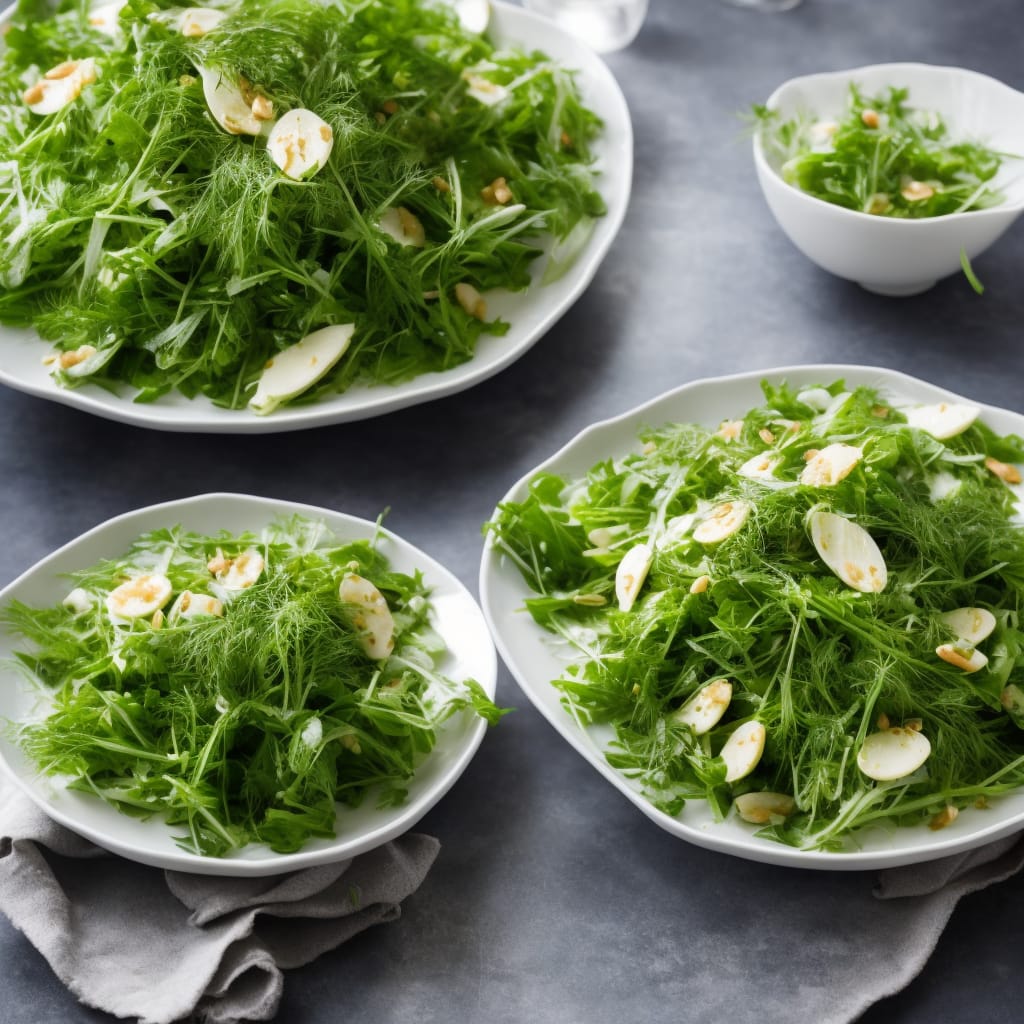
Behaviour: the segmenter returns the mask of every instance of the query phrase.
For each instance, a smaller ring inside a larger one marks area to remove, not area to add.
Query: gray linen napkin
[[[49,820],[28,799],[0,779],[0,910],[41,952],[56,973],[82,1003],[121,1017],[138,1018],[142,1024],[168,1024],[191,1014],[211,1024],[229,1024],[241,1020],[269,1020],[275,1015],[283,989],[283,970],[308,963],[371,925],[396,920],[402,901],[419,887],[440,850],[437,839],[412,833],[351,860],[270,878],[223,878],[168,872],[116,858]]]

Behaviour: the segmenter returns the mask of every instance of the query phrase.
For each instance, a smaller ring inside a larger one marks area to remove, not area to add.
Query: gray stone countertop
[[[893,367],[980,400],[1023,412],[1024,229],[1013,230],[975,264],[988,290],[979,298],[959,276],[914,299],[883,299],[819,271],[785,240],[761,199],[739,113],[794,74],[894,60],[966,65],[1024,89],[1018,42],[1024,16],[1003,0],[859,0],[810,0],[786,15],[766,16],[712,0],[655,0],[636,44],[608,59],[630,105],[636,135],[635,188],[623,230],[589,290],[545,338],[511,368],[468,392],[372,421],[296,434],[245,437],[169,435],[129,428],[4,389],[0,403],[0,585],[56,547],[108,517],[135,507],[212,490],[242,491],[322,505],[372,519],[389,506],[388,526],[450,567],[475,592],[483,522],[511,483],[587,425],[700,377],[796,363],[847,362]],[[443,841],[441,857],[397,924],[380,928],[288,977],[280,1020],[299,1023],[464,1021],[650,1022],[724,1019],[730,978],[763,974],[760,990],[770,1020],[815,969],[825,979],[828,956],[849,954],[815,931],[820,963],[799,947],[773,948],[758,939],[759,922],[773,914],[834,915],[836,932],[872,910],[872,876],[770,868],[694,848],[660,831],[598,776],[536,713],[502,668],[498,698],[520,709],[490,733],[463,777],[420,826]],[[904,991],[866,1011],[865,1024],[1017,1020],[1024,996],[1015,901],[1024,898],[1024,876],[963,900],[923,972]],[[113,1020],[77,1005],[26,940],[0,918],[0,1021],[10,1024]],[[756,1006],[729,1017],[756,1021]]]

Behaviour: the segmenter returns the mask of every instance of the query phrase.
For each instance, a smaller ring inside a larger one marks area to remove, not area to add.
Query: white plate
[[[525,353],[576,301],[591,281],[623,221],[630,193],[632,169],[632,128],[626,102],[612,74],[600,58],[552,22],[500,0],[494,0],[489,33],[497,44],[544,52],[561,65],[578,70],[578,81],[584,102],[604,120],[604,130],[595,144],[597,186],[607,205],[607,214],[597,220],[594,232],[572,267],[561,279],[549,285],[540,285],[546,257],[536,259],[532,271],[534,283],[525,293],[488,293],[488,312],[512,324],[505,337],[481,336],[474,358],[460,366],[391,386],[358,386],[308,406],[286,407],[262,418],[247,410],[222,410],[204,398],[169,394],[150,404],[133,404],[134,390],[124,385],[120,396],[91,385],[72,390],[56,386],[42,360],[50,350],[33,331],[0,326],[0,384],[125,423],[176,432],[251,433],[290,431],[371,417],[464,390],[499,372]],[[9,19],[10,11],[0,16],[0,26]]]
[[[512,563],[502,558],[489,540],[481,563],[480,586],[482,606],[501,654],[526,695],[555,728],[595,769],[665,831],[700,846],[764,863],[830,870],[878,869],[926,861],[976,847],[1024,828],[1024,791],[992,800],[988,810],[965,809],[953,824],[936,833],[925,827],[875,829],[858,837],[859,848],[844,853],[802,851],[753,836],[756,829],[732,816],[718,823],[702,801],[689,801],[679,817],[672,817],[649,804],[636,784],[608,764],[603,753],[613,736],[610,726],[582,729],[560,704],[559,693],[549,682],[563,674],[566,662],[552,642],[552,636],[538,626],[524,609],[524,600],[533,594]],[[579,478],[598,461],[639,450],[639,429],[671,422],[696,422],[712,427],[764,402],[759,380],[786,380],[795,385],[824,384],[843,377],[848,384],[882,388],[888,395],[911,402],[970,401],[911,377],[885,369],[840,365],[816,365],[774,369],[699,381],[681,387],[619,417],[591,426],[513,486],[503,501],[523,501],[529,480],[542,469],[567,478]],[[1024,434],[1024,415],[983,405],[982,420],[998,432]]]
[[[311,840],[297,853],[281,854],[255,843],[221,859],[184,852],[172,838],[181,831],[156,818],[143,821],[123,815],[97,797],[68,790],[51,778],[42,777],[11,738],[0,734],[0,764],[48,816],[107,849],[130,859],[168,869],[212,875],[265,876],[346,859],[379,846],[408,830],[446,793],[467,766],[483,738],[486,723],[476,715],[464,712],[449,719],[438,731],[437,743],[408,786],[408,801],[398,808],[377,809],[370,798],[359,808],[338,807],[337,838]],[[210,494],[144,508],[109,520],[51,554],[0,592],[0,605],[13,597],[38,607],[56,604],[68,593],[68,580],[61,575],[120,554],[143,532],[176,524],[200,532],[259,530],[277,517],[299,513],[321,521],[342,540],[371,539],[378,533],[375,523],[311,506],[241,495]],[[381,529],[378,548],[396,571],[410,574],[419,569],[432,592],[433,623],[449,649],[438,670],[449,678],[475,678],[493,699],[496,680],[496,654],[480,610],[466,588],[436,561],[390,532]],[[17,640],[0,632],[0,719],[20,721],[36,713],[41,691],[8,663]]]

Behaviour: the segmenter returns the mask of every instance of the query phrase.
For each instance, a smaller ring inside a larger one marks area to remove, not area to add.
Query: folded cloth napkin
[[[47,818],[25,797],[0,780],[0,910],[38,948],[58,976],[82,1002],[120,1017],[138,1018],[142,1024],[168,1024],[189,1015],[213,1024],[272,1019],[283,991],[283,970],[307,963],[374,924],[396,920],[402,901],[419,887],[440,850],[437,839],[412,833],[353,859],[278,876],[255,878],[210,877],[158,870],[114,857]]]

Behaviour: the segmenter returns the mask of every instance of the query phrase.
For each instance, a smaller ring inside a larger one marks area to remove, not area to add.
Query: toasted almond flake
[[[295,108],[287,112],[277,121],[267,137],[267,151],[273,161],[286,176],[294,180],[305,180],[314,176],[326,166],[333,147],[333,132],[328,124],[314,112],[304,108]]]
[[[722,421],[715,434],[728,442],[736,441],[740,436],[742,432],[744,424],[743,420]]]
[[[648,574],[653,561],[653,551],[649,545],[641,543],[631,548],[622,558],[616,570],[615,590],[620,612],[628,612],[632,608]]]
[[[959,639],[970,645],[976,645],[990,636],[996,627],[996,619],[992,612],[983,608],[963,607],[941,614],[939,618]]]
[[[775,440],[775,435],[767,428],[763,428],[759,430],[759,436],[762,441],[767,444],[773,444]]]
[[[435,176],[432,180],[432,184],[440,193],[447,193],[451,191],[450,185],[448,183],[445,179],[439,176]]]
[[[726,766],[725,782],[738,781],[751,773],[760,761],[765,746],[766,732],[764,725],[757,721],[748,721],[737,728],[730,736],[719,753]]]
[[[141,574],[122,583],[107,595],[106,606],[110,615],[116,619],[132,619],[150,616],[165,605],[170,598],[173,590],[171,582],[164,574]]]
[[[737,469],[737,474],[750,479],[772,481],[776,480],[775,471],[782,461],[781,457],[773,456],[769,453],[761,453],[750,458]]]
[[[903,410],[910,426],[924,431],[939,440],[945,440],[963,433],[975,422],[981,411],[977,406],[951,402],[942,402],[928,405],[923,405]]]
[[[218,9],[199,7],[192,7],[183,11],[178,21],[178,29],[183,36],[191,38],[200,38],[218,26],[227,16],[226,12]]]
[[[465,282],[461,282],[455,285],[455,295],[459,304],[468,315],[480,320],[485,320],[487,313],[487,305],[480,292],[470,284]]]
[[[1024,715],[1024,690],[1012,683],[1004,687],[1000,696],[1000,702],[1003,708],[1012,715]]]
[[[968,674],[974,673],[985,667],[988,662],[987,656],[981,651],[959,644],[942,644],[937,647],[935,653],[942,660]]]
[[[864,109],[861,114],[861,122],[867,127],[873,129],[878,128],[880,123],[880,116],[874,109]]]
[[[889,729],[891,724],[888,715],[883,712],[878,715],[876,722],[876,728],[879,730],[885,730]]]
[[[706,592],[709,586],[710,580],[710,576],[705,574],[695,579],[688,590],[691,595],[697,595]]]
[[[70,610],[76,615],[83,614],[88,611],[93,607],[93,598],[87,591],[82,588],[73,588],[62,601],[62,605]]]
[[[56,112],[76,100],[87,84],[94,83],[97,77],[97,65],[92,57],[79,60],[64,62],[45,74],[44,78],[28,88],[22,95],[23,100],[34,114],[45,116]]]
[[[1009,484],[1013,485],[1020,484],[1022,480],[1021,474],[1017,468],[1013,465],[1002,462],[991,457],[987,457],[984,463],[987,469],[1000,479]]]
[[[931,752],[931,745],[924,733],[901,727],[891,727],[868,735],[857,755],[857,764],[863,774],[877,781],[889,781],[905,777],[916,771],[925,763]]]
[[[739,817],[751,824],[779,824],[796,810],[795,800],[787,794],[765,791],[755,792],[743,794],[735,798],[734,803]]]
[[[843,443],[833,443],[818,451],[808,461],[799,478],[801,485],[815,487],[828,487],[835,486],[849,475],[863,457],[863,449]]]
[[[320,380],[338,362],[349,346],[356,327],[353,323],[322,328],[307,335],[298,342],[277,354],[265,367],[249,405],[258,414],[268,414],[285,401],[303,392]],[[313,355],[317,360],[311,362]]]
[[[601,607],[607,605],[607,599],[602,595],[594,593],[586,593],[584,594],[577,594],[573,596],[573,602],[579,605],[589,607]]]
[[[202,79],[204,94],[210,114],[218,125],[230,134],[239,135],[243,134],[255,136],[261,133],[264,122],[255,117],[251,108],[252,98],[247,100],[240,80],[231,80],[224,71],[216,68],[200,66],[198,70]]]
[[[906,201],[911,202],[920,202],[932,197],[935,193],[935,189],[930,185],[924,182],[909,179],[901,184],[901,194]]]
[[[873,193],[869,198],[865,206],[865,212],[871,215],[885,215],[892,207],[892,203],[887,193]]]
[[[494,106],[504,101],[509,94],[508,89],[501,85],[493,82],[479,74],[467,69],[461,75],[467,86],[467,95],[487,106]]]
[[[923,720],[920,718],[911,718],[906,720],[903,723],[904,728],[917,732],[923,731]]]
[[[62,352],[58,357],[57,362],[60,368],[66,370],[78,365],[95,355],[97,350],[92,345],[83,345],[72,351]]]
[[[410,246],[420,248],[424,247],[426,241],[424,228],[420,220],[405,207],[390,207],[381,215],[378,225],[382,231],[402,246]]]
[[[394,647],[394,620],[385,598],[372,582],[354,573],[347,573],[339,584],[339,600],[348,608],[350,620],[357,632],[360,644],[367,655],[374,660],[382,660],[390,655]]]
[[[815,387],[802,390],[796,396],[798,402],[809,407],[817,412],[824,412],[828,407],[832,400],[832,395],[827,389],[820,387]]]
[[[944,809],[933,817],[929,823],[929,828],[934,831],[940,830],[948,826],[957,819],[959,813],[958,809],[953,805],[947,805]]]
[[[693,538],[703,544],[718,544],[734,534],[744,525],[751,511],[751,505],[747,502],[739,500],[717,504],[693,531]]]
[[[262,121],[268,121],[272,119],[274,115],[274,110],[273,103],[266,97],[262,95],[256,95],[251,102],[251,110],[254,117]]]
[[[211,595],[184,590],[177,598],[169,611],[168,620],[172,624],[185,620],[208,617],[223,617],[223,605],[221,601]]]
[[[672,716],[677,723],[690,727],[696,735],[702,735],[710,731],[721,720],[731,701],[733,690],[731,682],[725,679],[716,679],[698,691],[678,710]]]
[[[812,542],[824,562],[847,586],[862,593],[877,593],[885,588],[887,581],[887,571],[884,559],[876,543],[866,531],[853,521],[820,508],[811,509],[807,519]]]

